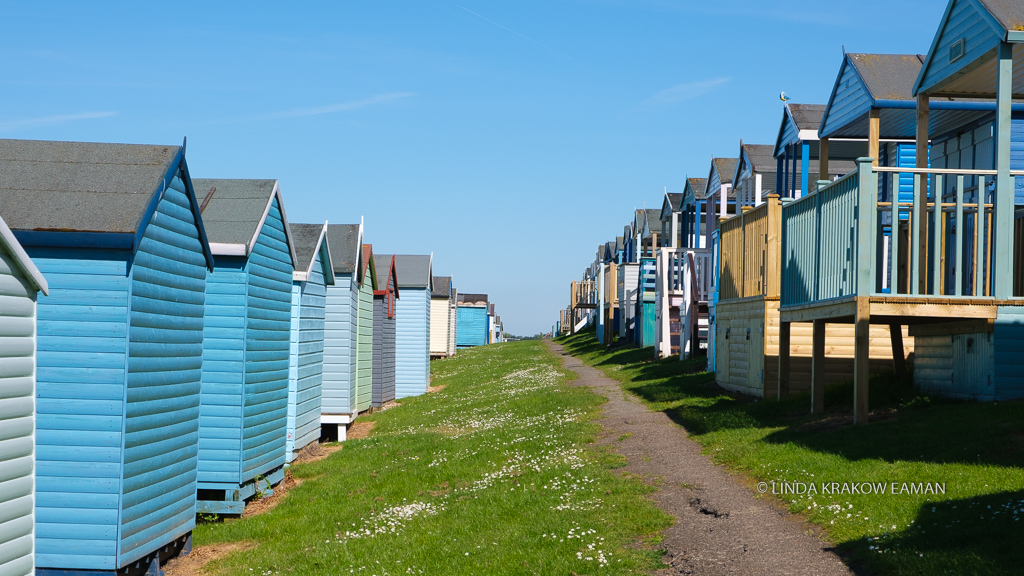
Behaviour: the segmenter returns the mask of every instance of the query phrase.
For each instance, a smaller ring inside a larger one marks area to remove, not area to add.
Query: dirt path
[[[658,572],[665,576],[677,574],[711,575],[848,575],[852,574],[826,542],[816,537],[808,524],[766,501],[755,498],[752,489],[745,487],[701,453],[700,446],[688,438],[685,429],[675,424],[663,413],[650,411],[637,399],[623,391],[618,383],[563,351],[561,346],[548,341],[549,348],[563,357],[564,367],[581,375],[576,384],[586,386],[608,399],[598,423],[604,428],[601,443],[610,444],[628,459],[627,471],[656,479],[658,489],[653,498],[656,504],[677,520],[664,534],[665,560],[670,567]]]

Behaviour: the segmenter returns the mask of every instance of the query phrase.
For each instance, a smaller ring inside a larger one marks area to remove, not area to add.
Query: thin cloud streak
[[[406,92],[397,92],[377,95],[372,97],[356,101],[340,103],[317,107],[294,109],[260,116],[259,119],[277,119],[305,117],[349,111],[386,102],[412,97],[416,93]]]
[[[716,88],[730,81],[732,77],[719,77],[698,81],[679,84],[663,90],[659,91],[643,102],[644,105],[669,105],[697,98],[712,91]]]
[[[573,58],[546,45],[536,40],[489,19],[482,15],[460,5],[455,5],[459,8],[489,23],[539,46],[552,53],[573,63],[580,64],[580,62]]]
[[[56,115],[0,122],[0,132],[7,132],[60,124],[73,121],[104,118],[116,115],[116,112],[110,111],[101,111],[99,112],[89,112],[73,114]]]

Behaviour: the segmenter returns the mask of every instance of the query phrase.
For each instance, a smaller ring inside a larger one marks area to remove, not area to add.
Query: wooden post
[[[900,381],[905,380],[907,376],[902,334],[902,326],[898,323],[889,323],[893,360],[893,365],[896,376]]]
[[[825,344],[826,322],[822,319],[814,319],[812,325],[812,361],[811,380],[812,402],[811,413],[820,413],[824,411],[825,360]]]
[[[877,166],[879,158],[880,126],[880,110],[876,108],[871,108],[869,112],[869,121],[868,156],[873,159],[872,166]]]
[[[997,53],[997,75],[995,137],[995,166],[997,170],[993,206],[992,228],[994,228],[994,246],[992,251],[995,261],[990,260],[991,269],[994,273],[994,285],[991,294],[997,299],[1010,299],[1013,294],[1013,261],[1020,256],[1013,254],[1014,216],[1014,179],[1010,174],[1011,116],[1011,106],[1013,94],[1013,45],[1001,41]],[[979,207],[984,201],[983,191],[979,190]]]
[[[778,194],[770,194],[767,198],[768,206],[765,263],[765,296],[777,298],[780,296],[781,272],[781,203]]]
[[[868,421],[869,393],[868,389],[870,368],[869,348],[870,344],[870,302],[868,296],[858,296],[855,320],[855,348],[854,371],[854,409],[853,420],[855,424]]]
[[[779,345],[778,368],[778,399],[782,399],[788,397],[790,389],[790,353],[791,331],[791,323],[787,322],[781,322],[779,329]]]
[[[922,209],[913,216],[918,221],[918,236],[911,241],[918,243],[919,249],[917,294],[927,294],[928,278],[927,268],[928,260],[927,197],[928,175],[921,175],[922,182],[920,188],[920,194],[925,196],[920,204]],[[929,132],[929,98],[927,94],[919,94],[917,100],[916,131],[916,168],[928,168]],[[939,190],[935,190],[936,198],[940,198]],[[915,204],[915,208],[919,205]]]
[[[818,180],[831,180],[829,170],[829,139],[825,137],[819,140],[819,173]]]

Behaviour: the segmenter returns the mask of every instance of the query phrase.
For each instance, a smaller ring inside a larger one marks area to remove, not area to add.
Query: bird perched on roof
[[[788,101],[792,98],[785,92],[783,90],[780,94],[780,100],[784,102]]]

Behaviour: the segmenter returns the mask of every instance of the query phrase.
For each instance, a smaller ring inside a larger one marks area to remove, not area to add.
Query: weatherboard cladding
[[[458,306],[457,311],[457,347],[461,348],[487,345],[489,322],[486,306],[475,307],[467,306]]]
[[[321,415],[354,416],[356,400],[356,373],[358,337],[359,285],[356,269],[360,258],[361,246],[360,225],[348,225],[330,224],[327,235],[331,252],[335,276],[335,284],[327,288],[325,319],[325,344]]]
[[[430,371],[429,364],[430,296],[432,285],[431,255],[395,255],[395,263],[399,292],[399,297],[396,304],[396,399],[423,394],[428,389]]]
[[[355,412],[362,412],[369,409],[372,403],[373,329],[373,293],[376,281],[373,267],[370,263],[372,257],[372,253],[367,245],[363,245],[361,265],[362,269],[361,280],[358,291],[356,382],[356,389]]]
[[[50,283],[50,295],[39,299],[37,348],[36,563],[39,568],[114,570],[140,559],[192,530],[195,518],[197,456],[205,292],[208,254],[196,214],[197,204],[187,189],[184,162],[169,167],[155,161],[149,178],[136,174],[112,178],[110,190],[126,188],[117,193],[103,193],[104,201],[114,204],[129,196],[128,186],[146,183],[145,195],[153,204],[145,222],[135,251],[78,247],[74,232],[65,237],[69,246],[29,247],[28,251]],[[100,156],[113,162],[108,166],[89,165],[85,181],[102,184],[102,169],[118,173],[116,145],[102,145],[98,151],[85,149],[80,157],[95,163]],[[104,218],[84,210],[81,223],[67,222],[69,231],[88,231]],[[80,193],[66,180],[71,198],[72,205]],[[103,203],[92,197],[90,206],[97,207]],[[131,158],[139,148],[128,146]],[[132,230],[112,225],[117,232]]]
[[[972,65],[977,59],[993,50],[998,44],[1007,30],[1020,30],[1024,23],[1020,1],[1010,0],[995,1],[991,0],[981,0],[976,3],[969,0],[953,0],[947,7],[947,11],[936,33],[925,69],[916,85],[922,89],[929,90]],[[950,63],[950,46],[962,39],[964,40],[964,55]],[[988,17],[992,16],[1003,30],[998,31]]]
[[[203,350],[202,420],[200,430],[199,488],[229,490],[274,470],[285,462],[287,436],[293,261],[282,208],[276,195],[271,199],[272,187],[255,183],[249,190],[253,196],[263,196],[263,207],[257,212],[255,202],[245,202],[246,218],[259,220],[269,201],[269,209],[248,256],[215,256],[215,268],[208,278]],[[241,218],[211,220],[207,225],[214,230],[213,237],[225,242],[240,238],[249,227]],[[217,191],[203,213],[223,214],[218,205],[224,201],[242,207],[236,201],[240,188],[224,183],[263,181],[218,181]],[[218,229],[222,226],[239,236],[235,238]],[[221,190],[232,190],[232,195],[217,196]]]
[[[375,255],[373,257],[375,269],[379,271],[378,278],[378,289],[374,291],[373,313],[374,318],[372,406],[376,408],[395,399],[395,308],[396,286],[392,255]]]
[[[318,242],[324,225],[293,225],[291,227],[299,262],[306,262],[309,254],[313,257],[308,279],[293,281],[289,378],[289,393],[286,455],[290,462],[301,449],[318,439],[320,434],[321,391],[322,387],[327,276],[330,260],[327,244]]]
[[[4,408],[0,418],[0,468],[4,471],[0,481],[0,574],[20,575],[34,573],[34,451],[35,440],[36,298],[39,287],[32,275],[38,273],[27,257],[18,253],[16,247],[0,239],[0,324],[3,328],[3,344],[0,348],[0,403]]]

